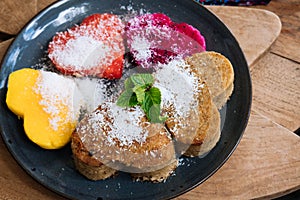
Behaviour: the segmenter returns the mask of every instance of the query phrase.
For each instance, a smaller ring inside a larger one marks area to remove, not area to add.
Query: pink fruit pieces
[[[129,50],[136,64],[145,68],[154,67],[159,63],[164,64],[177,57],[185,58],[185,57],[197,52],[206,51],[205,42],[204,38],[197,29],[188,24],[184,23],[176,24],[167,16],[161,13],[155,13],[153,14],[147,14],[135,17],[130,20],[125,28],[125,33]]]

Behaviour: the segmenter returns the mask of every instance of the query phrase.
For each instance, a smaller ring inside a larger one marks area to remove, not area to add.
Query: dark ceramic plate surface
[[[8,50],[1,64],[0,101],[0,124],[2,137],[12,155],[23,168],[37,181],[48,188],[66,197],[75,199],[168,199],[184,193],[205,181],[222,166],[232,153],[240,141],[248,120],[251,101],[251,82],[248,67],[243,54],[236,40],[227,28],[208,10],[191,0],[161,0],[153,1],[137,0],[133,1],[127,0],[114,1],[100,0],[84,1],[80,0],[59,1],[44,10],[31,20],[18,35]],[[7,108],[5,101],[7,89],[7,79],[10,73],[19,69],[36,65],[44,55],[47,49],[47,45],[56,32],[65,30],[80,22],[85,17],[91,14],[109,12],[116,14],[123,14],[128,11],[121,6],[132,5],[134,10],[144,9],[152,13],[157,12],[165,13],[174,21],[188,23],[199,29],[206,39],[207,45],[207,50],[212,50],[222,53],[232,62],[235,74],[234,91],[230,100],[225,107],[220,111],[223,125],[221,138],[216,147],[205,158],[181,158],[181,164],[176,170],[175,175],[168,178],[166,182],[157,184],[146,182],[133,182],[129,175],[121,172],[118,176],[102,181],[89,181],[75,171],[69,145],[59,150],[49,151],[40,148],[28,140],[24,133],[22,121]]]

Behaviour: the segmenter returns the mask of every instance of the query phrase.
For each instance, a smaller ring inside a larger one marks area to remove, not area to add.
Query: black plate
[[[175,197],[187,191],[200,184],[217,171],[233,152],[240,140],[248,120],[251,101],[251,82],[248,67],[243,54],[236,40],[227,28],[213,14],[203,7],[191,0],[159,0],[153,1],[138,0],[134,1],[126,0],[117,1],[97,0],[84,1],[80,0],[64,0],[52,5],[33,18],[18,35],[8,50],[2,62],[0,92],[1,103],[0,108],[0,122],[2,137],[12,155],[25,170],[36,180],[50,189],[66,197],[77,199],[163,199]],[[93,182],[86,179],[75,171],[69,145],[60,150],[50,151],[41,149],[28,140],[24,134],[22,122],[7,107],[5,101],[7,89],[7,78],[10,73],[21,68],[33,66],[40,62],[47,48],[47,44],[56,32],[65,30],[79,22],[85,17],[93,13],[113,12],[115,14],[123,14],[128,11],[120,8],[131,4],[135,10],[142,8],[150,12],[162,12],[168,15],[174,21],[188,23],[198,28],[205,37],[207,42],[207,50],[213,50],[221,53],[228,57],[233,64],[235,75],[234,92],[229,102],[221,111],[223,126],[221,138],[216,147],[205,158],[184,158],[181,165],[176,169],[176,175],[171,177],[164,183],[156,184],[145,182],[133,182],[128,174],[120,173],[117,177],[102,181]]]

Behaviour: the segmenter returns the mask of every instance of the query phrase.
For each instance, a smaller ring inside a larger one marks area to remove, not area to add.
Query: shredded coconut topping
[[[137,59],[140,61],[147,61],[151,56],[151,52],[150,48],[151,46],[151,42],[147,40],[147,38],[139,36],[135,36],[133,39],[132,44],[131,42],[131,47],[133,51],[136,58]]]
[[[121,56],[124,52],[124,47],[122,34],[123,32],[124,26],[122,22],[118,17],[113,15],[106,18],[106,14],[102,14],[102,18],[97,21],[95,21],[88,23],[82,24],[66,31],[57,33],[54,39],[50,42],[49,46],[52,47],[52,51],[48,55],[50,59],[55,61],[60,66],[75,71],[79,71],[108,66],[112,64],[116,57]],[[100,68],[98,72],[99,74],[101,69]]]
[[[198,101],[197,96],[199,93],[198,79],[189,69],[187,64],[182,60],[173,60],[167,64],[161,65],[160,64],[159,68],[154,75],[156,80],[157,81],[153,84],[160,89],[162,98],[162,106],[166,108],[172,106],[174,109],[178,117],[186,117],[190,110],[194,108],[198,105]]]
[[[156,13],[152,14],[148,14],[140,16],[135,16],[134,18],[130,19],[125,29],[125,33],[127,37],[127,43],[136,63],[145,68],[149,68],[153,64],[162,63],[166,63],[170,60],[176,58],[183,58],[194,53],[201,52],[205,49],[205,43],[204,39],[198,30],[188,24],[182,23],[178,24],[173,22],[169,17],[163,14]]]
[[[98,66],[101,62],[108,63],[108,59],[111,48],[106,45],[102,42],[95,39],[91,37],[85,36],[81,36],[74,39],[70,39],[66,44],[65,48],[60,51],[54,51],[52,56],[56,56],[57,62],[64,66],[73,66],[75,70],[80,70],[89,69],[92,67]]]
[[[42,99],[39,103],[42,105],[44,111],[50,115],[49,121],[51,126],[54,130],[58,130],[60,124],[66,123],[65,119],[60,118],[63,111],[68,121],[72,120],[73,122],[75,116],[73,112],[73,93],[75,88],[75,84],[73,80],[59,75],[55,73],[43,71],[40,71],[40,75],[37,81],[37,87],[35,88],[35,92],[41,95]]]
[[[124,109],[120,107],[113,103],[103,103],[97,111],[92,113],[89,118],[88,123],[91,127],[93,129],[92,133],[95,134],[95,138],[99,137],[98,134],[105,134],[107,138],[107,142],[110,144],[115,144],[116,142],[121,146],[129,146],[136,142],[141,143],[145,142],[148,135],[148,133],[141,125],[141,119],[144,115],[142,110],[138,108]]]

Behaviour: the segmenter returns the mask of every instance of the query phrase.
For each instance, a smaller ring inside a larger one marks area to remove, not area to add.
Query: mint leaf
[[[135,94],[133,94],[130,99],[129,103],[129,107],[132,107],[137,105],[138,104],[137,97]]]
[[[161,102],[161,94],[159,89],[155,87],[153,87],[148,90],[150,91],[145,92],[145,97],[143,102],[141,106],[142,106],[142,109],[146,112],[144,113],[148,113],[152,105],[153,106],[155,104],[160,104]]]
[[[161,110],[160,105],[158,104],[153,104],[153,105],[150,109],[148,113],[149,118],[152,120],[149,120],[153,123],[162,123],[166,121],[167,117],[168,116],[160,116]]]
[[[137,105],[138,103],[136,95],[132,90],[125,90],[119,97],[116,103],[118,106],[123,107],[131,107]]]
[[[145,92],[145,97],[143,103],[142,101],[141,107],[144,111],[147,116],[148,119],[150,120],[149,112],[148,112],[153,105],[152,97],[151,96],[149,92],[147,92],[146,94]]]
[[[135,74],[130,77],[132,82],[133,82],[135,86],[146,86],[146,87],[150,86],[154,83],[154,79],[152,75],[150,74]]]
[[[161,123],[165,121],[166,119],[166,117],[164,117],[160,116],[161,108],[160,109],[161,97],[161,93],[159,89],[155,87],[151,87],[148,92],[147,90],[145,93],[145,98],[141,106],[150,122],[157,123]]]
[[[157,88],[152,86],[154,82],[154,77],[150,74],[134,74],[125,80],[124,84],[125,86],[125,90],[119,97],[117,101],[117,105],[121,107],[132,107],[138,105],[140,105],[142,109],[145,113],[149,121],[153,123],[162,123],[168,118],[160,115],[161,111],[161,91]]]
[[[135,92],[135,95],[136,93],[138,103],[142,104],[143,100],[144,102],[145,95],[146,87],[142,86],[136,86],[133,88],[133,92]]]
[[[127,78],[124,83],[125,85],[125,90],[129,90],[133,88],[134,88],[134,84],[131,79],[132,78]]]
[[[160,104],[161,102],[161,93],[159,89],[155,87],[151,87],[153,88],[150,88],[148,92],[150,95],[153,102],[153,104]]]

